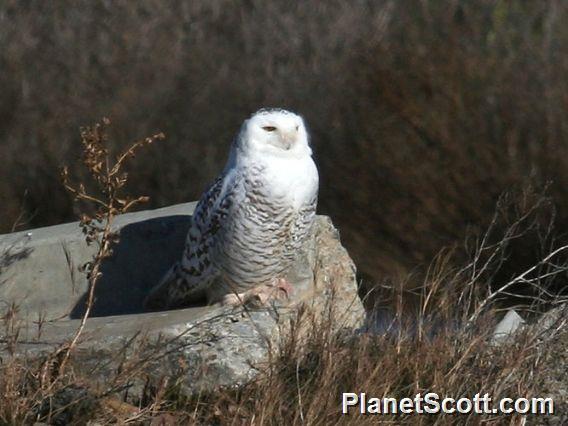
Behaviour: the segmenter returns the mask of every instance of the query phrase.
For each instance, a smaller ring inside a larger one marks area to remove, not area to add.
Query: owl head
[[[312,152],[309,146],[307,133],[303,119],[298,115],[289,111],[281,109],[261,109],[255,113],[247,120],[243,123],[236,142],[241,151],[246,155],[263,154],[284,157],[296,157],[310,155]]]

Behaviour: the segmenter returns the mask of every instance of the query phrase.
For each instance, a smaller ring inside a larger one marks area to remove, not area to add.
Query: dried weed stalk
[[[61,172],[61,179],[66,190],[73,195],[75,201],[86,201],[94,204],[96,208],[93,214],[82,214],[79,222],[88,244],[94,243],[98,245],[98,249],[92,260],[84,264],[81,269],[87,273],[88,290],[85,308],[80,324],[71,340],[61,345],[49,358],[44,365],[41,377],[42,384],[46,384],[48,380],[49,366],[57,359],[57,373],[54,380],[63,375],[66,364],[84,329],[94,303],[94,297],[96,285],[101,275],[101,266],[104,260],[112,255],[112,247],[119,239],[118,233],[111,228],[115,217],[128,211],[138,204],[148,201],[148,197],[144,196],[133,197],[122,193],[128,179],[128,174],[123,170],[128,160],[133,158],[139,149],[165,137],[161,132],[134,143],[112,161],[108,147],[108,138],[107,129],[110,124],[110,119],[104,118],[101,123],[97,123],[92,127],[81,128],[81,141],[83,148],[82,162],[88,171],[96,187],[96,191],[88,191],[84,183],[72,183],[66,165]]]

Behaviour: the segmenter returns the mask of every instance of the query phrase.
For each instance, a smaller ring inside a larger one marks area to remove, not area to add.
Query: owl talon
[[[283,294],[288,300],[293,292],[293,288],[287,280],[283,278],[279,278],[274,280],[269,284],[253,288],[243,293],[232,293],[225,295],[221,301],[221,304],[227,306],[236,306],[248,304],[262,306],[266,306],[271,299],[281,299]]]
[[[284,278],[274,279],[270,284],[251,289],[247,293],[245,302],[247,302],[254,299],[256,303],[262,306],[266,306],[270,300],[277,299],[275,300],[282,299],[282,295],[287,299],[289,299],[293,291],[291,284]]]
[[[275,280],[276,281],[275,288],[279,290],[284,293],[287,299],[289,299],[293,292],[293,288],[289,281],[284,278],[280,278]]]
[[[226,295],[225,295],[222,299],[220,303],[224,306],[238,306],[244,304],[246,300],[246,293],[231,293]]]

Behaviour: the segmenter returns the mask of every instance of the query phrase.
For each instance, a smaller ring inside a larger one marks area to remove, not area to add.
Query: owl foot
[[[232,293],[225,295],[221,300],[221,305],[228,306],[238,306],[243,304],[247,302],[245,301],[246,295],[246,293]]]
[[[293,290],[291,285],[285,278],[278,278],[273,280],[270,284],[260,286],[249,291],[248,300],[265,307],[269,301],[281,299],[285,296],[288,300]]]
[[[290,282],[284,278],[278,278],[273,281],[273,282],[272,286],[276,289],[282,292],[283,292],[288,300],[293,292],[293,288]]]
[[[285,278],[274,279],[270,284],[255,287],[243,293],[233,293],[224,296],[221,302],[222,305],[226,305],[235,306],[249,304],[264,306],[266,306],[270,300],[277,299],[281,299],[284,295],[288,300],[292,293],[293,289],[290,283]]]

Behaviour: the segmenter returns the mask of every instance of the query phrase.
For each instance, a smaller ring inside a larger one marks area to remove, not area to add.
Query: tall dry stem
[[[94,303],[96,285],[102,274],[101,267],[105,259],[112,255],[112,247],[119,239],[118,233],[113,230],[113,221],[115,217],[128,211],[137,205],[148,201],[148,197],[123,195],[122,192],[128,180],[128,174],[124,171],[124,167],[129,159],[134,158],[138,150],[166,137],[159,133],[134,143],[113,160],[109,151],[107,129],[110,124],[110,119],[103,118],[102,122],[81,129],[82,161],[95,185],[94,191],[88,191],[85,183],[81,182],[75,184],[71,182],[67,166],[62,168],[61,177],[64,187],[74,198],[74,202],[85,201],[94,205],[95,209],[93,214],[82,213],[80,219],[80,224],[88,245],[94,243],[98,245],[98,249],[92,260],[87,262],[82,266],[82,270],[87,274],[88,288],[84,311],[79,326],[70,341],[63,343],[45,362],[41,377],[42,383],[46,384],[48,380],[49,367],[55,359],[58,365],[55,380],[63,375],[68,361],[82,334]]]

